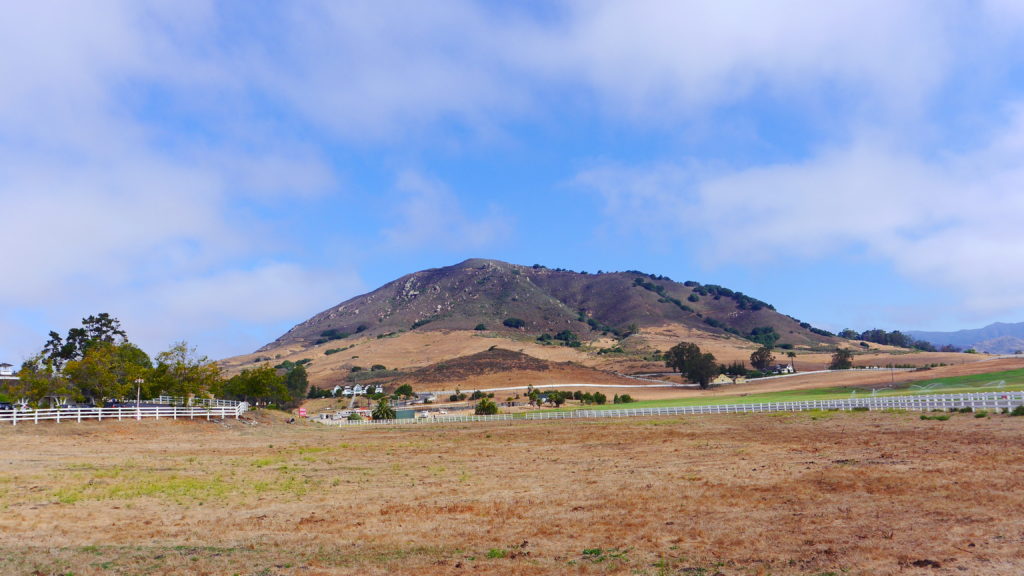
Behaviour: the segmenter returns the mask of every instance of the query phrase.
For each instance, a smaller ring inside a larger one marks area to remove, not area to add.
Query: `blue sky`
[[[588,0],[557,2],[148,2],[111,0],[85,3],[34,2],[5,7],[0,26],[0,251],[0,360],[17,363],[40,348],[48,330],[65,331],[90,313],[109,312],[152,354],[183,338],[213,358],[250,352],[310,315],[409,272],[481,257],[591,271],[633,269],[728,286],[775,304],[783,312],[827,329],[953,329],[1024,320],[1024,248],[1019,224],[1024,205],[1024,5],[1018,2],[717,2]]]

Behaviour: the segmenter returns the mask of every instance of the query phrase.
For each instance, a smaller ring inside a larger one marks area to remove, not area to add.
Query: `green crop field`
[[[628,404],[608,404],[600,406],[586,406],[565,408],[569,410],[588,409],[604,409],[663,407],[723,404],[763,403],[772,402],[826,400],[868,396],[886,396],[920,394],[987,392],[1003,390],[1024,390],[1024,369],[1014,370],[932,380],[874,390],[855,387],[832,387],[802,390],[782,391],[757,394],[737,395],[726,394],[696,398],[687,398],[641,401]]]

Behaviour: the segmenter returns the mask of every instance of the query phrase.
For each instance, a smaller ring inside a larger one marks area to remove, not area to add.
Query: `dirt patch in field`
[[[19,574],[555,574],[726,575],[784,574],[915,575],[954,574],[1018,575],[1024,571],[1024,455],[1013,449],[1024,435],[1024,418],[957,414],[947,421],[921,421],[916,413],[810,413],[378,428],[329,428],[261,416],[258,421],[75,423],[6,426],[0,433],[0,573]]]
[[[564,362],[554,362],[511,350],[495,348],[473,354],[444,361],[416,371],[394,381],[393,385],[411,384],[415,390],[451,390],[458,389],[469,390],[511,386],[566,384],[578,383],[615,384],[636,383],[629,379],[576,364]]]

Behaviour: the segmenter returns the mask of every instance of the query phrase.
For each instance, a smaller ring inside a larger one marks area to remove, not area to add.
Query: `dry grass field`
[[[970,574],[1017,575],[1024,572],[1024,418],[957,414],[947,421],[923,421],[909,413],[807,413],[587,421],[343,429],[283,423],[280,416],[262,415],[255,421],[90,423],[7,426],[0,431],[0,574],[235,574],[254,575],[401,574],[880,575]]]

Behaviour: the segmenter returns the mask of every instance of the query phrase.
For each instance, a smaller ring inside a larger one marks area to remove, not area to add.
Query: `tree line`
[[[52,330],[41,350],[23,363],[15,380],[4,380],[0,393],[11,400],[24,399],[36,406],[62,401],[85,402],[95,405],[139,397],[150,399],[162,395],[180,397],[212,395],[217,397],[292,406],[305,396],[308,384],[305,368],[299,365],[287,371],[278,371],[266,365],[245,370],[229,379],[224,378],[218,365],[184,341],[177,342],[153,358],[129,340],[118,319],[107,313],[84,317],[80,327],[72,328],[64,335]]]

